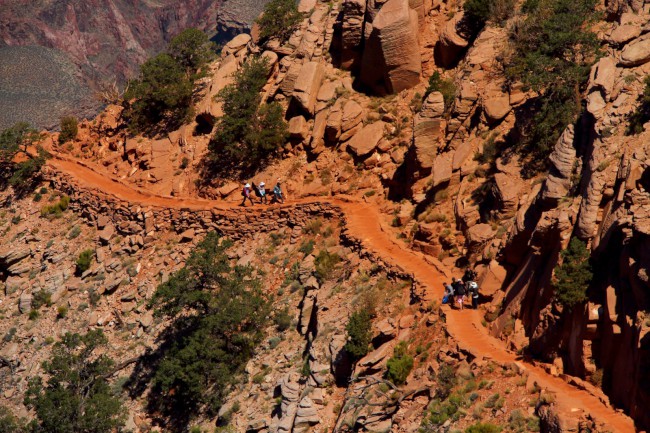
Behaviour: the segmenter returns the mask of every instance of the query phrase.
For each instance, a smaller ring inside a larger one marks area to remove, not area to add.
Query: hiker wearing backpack
[[[442,300],[442,304],[452,304],[453,306],[454,296],[454,290],[451,284],[447,283],[444,283],[444,295]]]
[[[279,202],[283,204],[284,203],[284,199],[282,191],[280,184],[280,180],[278,180],[274,188],[273,189],[273,198],[272,202]]]
[[[260,198],[260,202],[264,204],[268,204],[268,199],[265,187],[265,183],[264,182],[260,182],[258,188],[257,187],[258,195]]]
[[[452,277],[452,286],[454,290],[455,298],[457,304],[460,310],[463,310],[466,292],[466,288],[464,283],[460,280],[458,280],[454,277]]]
[[[471,296],[472,304],[472,308],[477,309],[478,309],[479,292],[479,288],[477,283],[474,281],[470,281],[467,283],[468,291],[469,295]]]
[[[239,205],[245,207],[247,198],[250,201],[251,205],[255,205],[251,196],[251,192],[252,192],[250,184],[246,183],[241,192],[243,199],[242,203]]]
[[[462,278],[463,282],[468,283],[466,282],[474,281],[476,280],[477,274],[474,270],[468,267],[465,271],[465,272]]]

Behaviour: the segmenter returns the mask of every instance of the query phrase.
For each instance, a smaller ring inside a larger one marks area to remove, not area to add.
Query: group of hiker
[[[452,281],[451,284],[447,283],[444,284],[445,290],[442,302],[444,304],[448,303],[453,306],[454,303],[458,304],[458,308],[462,311],[467,296],[471,297],[472,304],[472,308],[477,309],[478,307],[479,295],[479,287],[475,280],[476,280],[477,275],[475,271],[468,268],[465,272],[461,280],[452,277]]]
[[[252,185],[248,183],[245,184],[242,190],[243,202],[242,200],[241,206],[245,206],[248,199],[252,205],[254,205],[253,196],[259,198],[261,204],[268,204],[268,193],[264,182],[260,182],[257,186],[253,181]],[[271,203],[284,203],[284,198],[281,186],[281,182],[279,179],[271,192],[272,196]]]

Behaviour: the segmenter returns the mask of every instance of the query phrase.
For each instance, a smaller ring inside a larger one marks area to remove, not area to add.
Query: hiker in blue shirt
[[[280,180],[278,180],[274,188],[273,189],[273,201],[276,202],[284,203],[284,199],[280,184]]]

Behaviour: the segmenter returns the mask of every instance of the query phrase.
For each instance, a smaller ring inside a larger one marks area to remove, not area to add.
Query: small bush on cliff
[[[500,24],[514,14],[516,4],[514,0],[466,0],[463,6],[464,12],[464,20],[471,34],[477,34],[484,26],[487,21],[491,21],[496,24]]]
[[[48,155],[38,143],[41,139],[41,135],[27,123],[20,122],[0,132],[0,188],[10,184],[19,194],[23,194],[33,189],[39,179],[39,175]]]
[[[170,127],[177,126],[189,117],[193,88],[193,84],[183,67],[169,54],[163,53],[148,60],[141,66],[138,78],[130,82],[125,97],[125,115],[129,122],[129,127],[132,132],[147,131],[163,123]]]
[[[359,359],[366,355],[369,351],[369,348],[372,337],[371,329],[372,319],[370,312],[366,309],[356,311],[351,315],[347,325],[346,324],[347,340],[345,346],[345,350],[355,359]]]
[[[172,320],[160,362],[154,369],[151,408],[172,417],[186,417],[201,406],[206,407],[209,413],[214,414],[218,411],[230,389],[238,380],[263,337],[263,332],[270,314],[270,304],[261,288],[262,282],[252,276],[252,268],[231,265],[226,251],[232,244],[211,232],[192,252],[184,267],[173,274],[168,281],[157,288],[151,303],[155,308],[155,313]]]
[[[91,249],[87,249],[82,251],[79,256],[76,262],[76,269],[78,274],[81,274],[90,268],[94,254],[94,251]]]
[[[465,431],[465,433],[500,433],[503,429],[499,426],[494,424],[488,423],[484,423],[480,422],[482,423],[477,423],[469,427]]]
[[[589,28],[595,14],[596,0],[529,0],[523,5],[527,17],[513,28],[511,35],[512,52],[507,61],[505,72],[511,82],[520,81],[527,87],[539,93],[539,97],[531,102],[529,115],[518,115],[517,127],[522,138],[518,144],[520,151],[528,156],[527,173],[531,174],[547,168],[548,156],[561,133],[570,124],[576,121],[581,111],[581,97],[588,79],[590,68],[597,56],[599,43],[595,35]]]
[[[642,93],[640,103],[635,112],[631,114],[627,131],[627,135],[639,134],[644,131],[643,125],[649,121],[650,121],[650,75],[644,79],[645,86],[643,94]]]
[[[58,201],[53,204],[49,205],[45,205],[41,210],[41,217],[53,217],[57,218],[61,216],[64,211],[68,208],[70,200],[69,196],[63,195]]]
[[[260,93],[267,80],[268,67],[268,60],[259,57],[248,60],[234,76],[234,83],[227,86],[219,93],[218,97],[223,103],[223,109],[224,115],[218,119],[215,133],[209,145],[213,161],[223,167],[224,160],[229,160],[238,165],[253,166],[273,154],[286,140],[288,133],[288,128],[283,116],[283,108],[277,103],[261,104],[261,97]]]
[[[76,117],[72,116],[66,116],[61,119],[60,124],[61,131],[58,138],[59,144],[63,144],[69,141],[76,139],[78,132],[78,122]]]
[[[438,71],[435,71],[429,79],[429,83],[425,93],[425,99],[430,93],[438,91],[442,94],[444,102],[445,113],[450,112],[453,105],[457,89],[452,80],[446,79],[443,78]]]
[[[407,352],[407,346],[406,342],[402,341],[395,347],[393,356],[387,362],[387,368],[386,377],[396,385],[404,384],[414,365],[414,360]]]
[[[27,432],[24,421],[19,419],[7,408],[3,406],[0,406],[0,433],[23,433]]]
[[[561,254],[563,261],[561,265],[556,266],[554,271],[555,277],[553,284],[555,291],[555,296],[558,302],[563,305],[570,308],[586,300],[587,299],[586,292],[591,282],[593,275],[589,260],[590,254],[584,242],[574,237],[570,242],[568,248],[562,251]]]
[[[271,0],[264,8],[262,16],[256,21],[260,30],[259,37],[263,40],[275,37],[282,41],[286,41],[295,29],[302,19],[302,14],[298,11],[296,1],[292,0]]]
[[[124,409],[119,398],[112,393],[106,378],[112,371],[114,364],[111,358],[100,352],[105,352],[108,342],[101,330],[93,330],[84,335],[66,333],[62,340],[54,345],[50,359],[42,364],[45,379],[39,376],[30,379],[24,403],[35,411],[36,418],[32,423],[32,431],[37,432],[59,433],[80,432],[109,433],[120,429],[124,424]]]

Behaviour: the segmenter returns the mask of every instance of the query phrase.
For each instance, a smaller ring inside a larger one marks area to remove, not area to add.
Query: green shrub
[[[78,121],[76,117],[72,116],[66,116],[61,119],[60,124],[61,131],[58,138],[59,144],[63,144],[69,141],[76,139],[78,132]]]
[[[36,193],[34,196],[33,201],[36,202],[40,202],[42,199],[42,195],[40,193]]]
[[[315,274],[319,282],[323,282],[328,279],[336,266],[341,260],[340,256],[335,253],[330,253],[325,250],[321,250],[315,259]]]
[[[477,423],[465,429],[465,433],[499,433],[502,431],[502,427],[494,424],[488,423]]]
[[[133,133],[151,130],[160,123],[167,123],[170,128],[182,124],[189,116],[193,90],[193,84],[183,67],[169,54],[161,53],[141,64],[139,77],[130,81],[125,96],[125,109],[124,114],[129,123],[129,127]]]
[[[437,384],[436,395],[442,399],[446,399],[449,395],[451,391],[456,384],[456,374],[454,370],[450,365],[446,364],[442,364],[437,374]]]
[[[17,418],[9,409],[4,406],[0,406],[0,433],[27,433],[27,428],[25,425],[25,421]]]
[[[81,228],[77,225],[75,225],[69,232],[67,237],[71,240],[77,238],[81,233]]]
[[[512,53],[506,63],[505,73],[511,82],[520,81],[527,87],[539,93],[539,97],[529,104],[530,112],[518,114],[517,127],[521,138],[515,147],[528,158],[524,174],[531,175],[548,167],[548,156],[561,133],[570,124],[576,121],[581,109],[581,93],[585,90],[591,66],[596,59],[599,43],[589,24],[595,17],[596,0],[529,0],[523,5],[527,14],[525,19],[513,28],[511,35]]]
[[[87,250],[82,251],[79,256],[76,262],[76,269],[79,274],[83,273],[90,268],[94,254],[94,250],[90,249],[85,249]]]
[[[593,276],[589,259],[590,255],[585,243],[577,238],[572,238],[567,249],[561,251],[561,256],[563,260],[562,264],[555,267],[554,274],[553,286],[555,290],[555,297],[558,302],[566,307],[571,308],[587,299],[586,293]]]
[[[30,311],[28,316],[29,320],[34,321],[40,316],[39,311],[35,309],[30,310]]]
[[[298,251],[304,254],[304,256],[308,256],[309,255],[313,252],[314,248],[314,240],[309,239],[311,240],[306,240],[302,242],[298,249]]]
[[[449,113],[453,105],[457,89],[453,81],[442,77],[438,71],[435,71],[431,76],[425,93],[425,97],[433,92],[440,92],[443,96],[445,111],[445,113]]]
[[[371,323],[372,317],[370,313],[366,308],[353,312],[346,326],[347,337],[347,341],[345,345],[345,350],[350,354],[352,358],[357,359],[361,358],[369,352],[370,343],[372,338],[371,328],[372,322]]]
[[[263,13],[256,21],[259,27],[259,34],[261,39],[264,40],[271,38],[277,38],[282,41],[286,41],[296,28],[302,19],[302,14],[298,13],[297,3],[293,0],[272,0],[265,5]]]
[[[40,178],[40,171],[45,162],[48,155],[38,143],[42,138],[40,134],[26,122],[20,122],[10,127],[5,129],[0,132],[0,185],[7,183],[13,187],[16,191],[22,194],[31,191]],[[36,147],[36,155],[32,152],[27,151],[32,147]]]
[[[501,24],[510,17],[514,13],[516,4],[514,0],[466,0],[463,6],[465,12],[464,23],[468,28],[470,35],[476,35],[484,26],[487,21],[491,21],[497,24]]]
[[[66,333],[62,340],[54,345],[50,359],[42,364],[44,375],[47,380],[40,376],[33,377],[30,381],[25,396],[25,404],[35,412],[34,431],[45,432],[80,432],[109,433],[120,430],[125,423],[124,410],[120,398],[112,393],[107,378],[113,370],[114,362],[105,354],[108,340],[100,330],[93,330],[84,335]]]
[[[65,210],[67,210],[70,202],[70,198],[68,196],[64,195],[55,203],[51,205],[45,205],[41,210],[41,217],[60,217]]]
[[[57,308],[57,317],[61,319],[62,319],[66,317],[68,313],[68,307],[64,305],[62,305]]]
[[[206,75],[208,63],[215,58],[215,46],[204,32],[195,28],[189,28],[184,30],[170,41],[167,50],[171,57],[183,68],[192,82],[198,78]]]
[[[407,352],[407,346],[406,342],[402,341],[395,347],[393,357],[390,358],[387,363],[387,370],[386,375],[388,379],[397,385],[404,384],[414,365],[414,360]]]
[[[278,337],[271,337],[268,342],[271,349],[275,349],[280,343],[282,340]]]
[[[159,285],[151,301],[157,315],[161,315],[171,322],[167,335],[171,339],[163,344],[164,352],[160,362],[153,370],[153,391],[150,396],[152,406],[160,408],[162,414],[170,416],[177,413],[192,413],[200,407],[205,407],[209,414],[216,414],[233,386],[240,380],[247,362],[252,358],[259,343],[263,340],[264,332],[270,312],[270,304],[262,289],[262,282],[253,276],[253,267],[232,266],[226,250],[232,245],[229,241],[223,240],[215,233],[209,233],[190,254],[184,267],[172,274],[167,282]]]
[[[253,57],[243,64],[239,71],[234,74],[234,82],[220,91],[217,98],[223,102],[223,115],[217,120],[216,131],[209,144],[210,154],[214,164],[222,168],[226,162],[232,165],[241,165],[245,167],[256,166],[259,162],[272,156],[285,142],[288,136],[288,126],[284,119],[283,109],[278,103],[262,104],[260,92],[267,81],[269,67],[267,59],[260,57]]]
[[[50,307],[52,304],[51,297],[51,293],[41,289],[42,290],[37,291],[32,294],[32,308],[37,310],[44,306]]]
[[[276,328],[279,332],[283,332],[290,328],[292,321],[292,319],[289,313],[288,307],[285,308],[276,312],[273,318]]]
[[[627,131],[627,135],[638,134],[644,131],[643,125],[649,121],[650,121],[650,75],[647,75],[644,81],[645,86],[642,94],[640,103],[635,112],[630,115]]]

